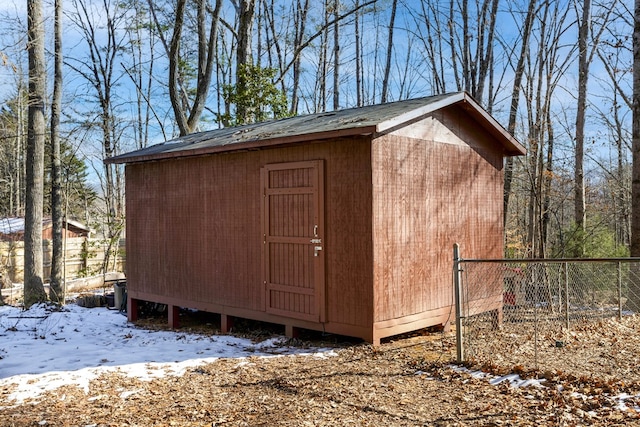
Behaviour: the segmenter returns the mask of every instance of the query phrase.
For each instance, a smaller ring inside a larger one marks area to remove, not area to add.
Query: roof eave
[[[256,139],[249,141],[224,145],[204,147],[197,149],[184,149],[173,151],[167,151],[155,154],[143,155],[128,155],[126,154],[105,159],[106,164],[125,164],[180,158],[191,157],[230,152],[255,150],[267,148],[271,148],[303,142],[318,141],[329,139],[360,135],[370,135],[376,132],[376,126],[366,126],[364,127],[356,127],[331,131],[295,135],[286,137],[279,137],[264,139]]]
[[[485,110],[472,98],[466,93],[462,106],[466,110],[480,122],[486,130],[490,132],[494,138],[498,140],[504,148],[504,152],[506,156],[519,156],[526,155],[527,151],[525,147]]]

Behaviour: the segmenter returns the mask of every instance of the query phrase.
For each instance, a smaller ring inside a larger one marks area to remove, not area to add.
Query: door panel
[[[311,321],[324,321],[324,246],[322,235],[324,229],[323,218],[323,161],[310,161],[267,165],[262,170],[262,179],[263,201],[262,205],[263,253],[263,279],[266,293],[265,310],[271,313]]]

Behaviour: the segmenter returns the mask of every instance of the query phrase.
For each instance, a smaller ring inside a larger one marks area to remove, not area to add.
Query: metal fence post
[[[455,300],[456,322],[456,348],[457,362],[460,363],[464,362],[464,348],[462,326],[462,301],[461,278],[459,244],[455,243],[453,248],[454,262],[454,282]]]
[[[621,264],[622,264],[619,260],[617,264],[618,292],[618,319],[621,320],[622,318],[622,279]]]
[[[569,312],[570,308],[569,289],[569,284],[568,263],[564,261],[563,266],[564,274],[565,296],[565,315],[567,334],[570,326],[570,321]]]

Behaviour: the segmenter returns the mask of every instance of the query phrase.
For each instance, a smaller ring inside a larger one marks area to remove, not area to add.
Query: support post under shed
[[[174,305],[168,305],[168,320],[169,328],[172,329],[178,329],[180,326],[180,318],[179,320],[180,307],[178,307]]]
[[[220,328],[222,333],[229,333],[233,327],[234,321],[234,317],[225,314],[221,314],[221,326]]]

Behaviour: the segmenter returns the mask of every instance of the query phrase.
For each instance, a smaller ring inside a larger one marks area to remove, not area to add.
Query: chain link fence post
[[[567,261],[562,264],[563,267],[565,292],[565,311],[566,329],[566,333],[568,337],[570,325],[570,305],[569,282],[569,267]]]
[[[622,262],[618,261],[617,265],[618,293],[618,320],[622,320],[623,311],[622,296]]]
[[[453,249],[453,264],[455,303],[456,323],[456,350],[457,362],[460,363],[464,362],[464,349],[462,325],[462,299],[460,259],[459,248],[459,244],[455,242]]]

